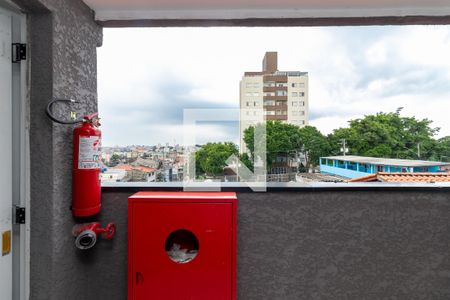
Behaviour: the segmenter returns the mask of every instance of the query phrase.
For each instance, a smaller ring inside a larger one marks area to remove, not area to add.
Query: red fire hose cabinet
[[[158,300],[226,300],[236,300],[236,217],[237,199],[235,193],[215,192],[139,192],[128,199],[128,300],[135,300],[153,299]]]

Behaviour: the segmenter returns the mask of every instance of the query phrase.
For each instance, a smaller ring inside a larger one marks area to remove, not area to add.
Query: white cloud
[[[376,43],[367,49],[366,53],[366,57],[369,65],[373,66],[374,65],[378,65],[386,63],[387,59],[387,53],[386,44],[382,42],[378,42]]]
[[[103,130],[103,139],[109,141],[113,140],[118,134],[120,137],[120,142],[115,143],[111,142],[104,144],[106,146],[125,145],[154,145],[156,140],[157,142],[163,144],[168,143],[172,145],[177,144],[183,145],[183,130],[181,130],[181,124],[164,124],[149,126],[142,126],[141,124],[135,123],[132,129],[118,125],[113,127],[109,127],[108,130]],[[225,127],[219,124],[198,124],[195,126],[189,126],[188,128],[189,132],[195,132],[195,138],[196,144],[203,144],[209,142],[231,141],[237,144],[239,136],[238,127],[232,125]]]
[[[103,118],[105,144],[116,144],[172,142],[181,130],[183,108],[237,107],[239,102],[239,81],[245,71],[260,71],[264,51],[278,51],[279,69],[308,71],[310,79],[310,101],[311,123],[325,133],[341,126],[346,126],[349,119],[381,111],[392,111],[401,106],[405,107],[404,114],[435,120],[435,125],[442,128],[440,135],[450,135],[450,126],[447,116],[450,109],[450,26],[390,26],[389,27],[261,28],[159,28],[105,29],[103,47],[98,49],[99,95],[99,108]],[[229,127],[218,125],[201,135],[212,139],[235,140],[236,136]]]

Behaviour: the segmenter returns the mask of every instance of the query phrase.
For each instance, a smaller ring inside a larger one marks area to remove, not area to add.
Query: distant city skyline
[[[108,146],[175,144],[182,144],[182,124],[183,108],[239,108],[239,83],[245,71],[261,69],[261,58],[266,51],[277,51],[279,55],[279,70],[308,70],[310,85],[310,124],[326,134],[333,129],[346,126],[348,120],[381,111],[388,112],[404,106],[402,115],[433,120],[432,126],[441,128],[439,136],[450,135],[448,116],[450,108],[450,26],[374,26],[370,27],[234,28],[146,28],[104,29],[104,45],[98,49],[98,78],[99,112],[102,119],[103,145]],[[197,134],[199,145],[208,141],[228,141],[239,142],[239,125],[235,124],[213,123],[202,123]],[[129,46],[139,42],[139,51],[135,54]],[[277,37],[267,43],[266,36]]]

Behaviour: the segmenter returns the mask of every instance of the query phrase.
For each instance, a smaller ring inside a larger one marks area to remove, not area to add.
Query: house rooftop
[[[446,182],[450,182],[450,172],[442,173],[432,173],[428,172],[424,173],[388,172],[380,172],[378,173],[369,175],[349,180],[349,182],[372,182],[376,181],[380,182],[384,182],[415,183],[427,183]]]
[[[127,164],[120,164],[112,168],[112,169],[129,171],[134,170],[138,170],[143,172],[150,173],[156,171],[156,169],[148,167],[142,166],[134,166]]]
[[[450,166],[450,162],[427,161],[419,160],[397,159],[382,158],[348,155],[344,156],[337,156],[321,157],[325,159],[338,160],[365,164],[380,165],[386,166],[409,167],[415,167],[438,166]]]

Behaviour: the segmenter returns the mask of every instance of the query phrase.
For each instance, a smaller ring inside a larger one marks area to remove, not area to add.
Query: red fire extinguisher
[[[76,103],[76,101],[71,99],[55,99],[49,103],[46,110],[47,114],[52,120],[61,124],[81,124],[74,129],[73,136],[73,144],[72,199],[72,214],[76,217],[83,217],[94,216],[100,212],[101,204],[101,190],[100,177],[101,167],[100,163],[101,159],[101,132],[98,127],[100,126],[98,113],[94,113],[83,117],[82,119],[70,121],[61,120],[55,117],[52,112],[52,105],[57,101]]]
[[[101,131],[97,128],[100,126],[97,112],[90,115],[85,116],[81,125],[75,128],[73,134],[73,181],[73,187],[72,212],[75,217],[83,217],[95,215],[100,212],[101,202],[100,203],[101,193],[100,175],[101,169]]]

